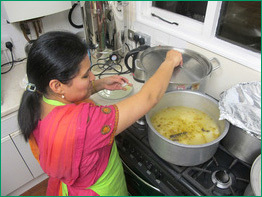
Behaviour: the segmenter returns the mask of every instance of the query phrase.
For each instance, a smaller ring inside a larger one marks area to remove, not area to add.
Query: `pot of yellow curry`
[[[219,110],[217,101],[208,95],[199,92],[191,91],[173,91],[165,94],[157,105],[146,114],[146,120],[148,124],[148,135],[149,143],[154,152],[163,159],[173,164],[184,166],[194,166],[205,162],[211,158],[215,153],[219,145],[219,142],[224,138],[228,131],[229,127],[229,123],[225,120],[219,120],[220,111]]]

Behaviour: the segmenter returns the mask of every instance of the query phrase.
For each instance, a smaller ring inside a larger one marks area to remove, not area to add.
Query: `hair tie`
[[[31,92],[35,92],[36,91],[36,87],[35,84],[29,83],[26,85],[26,90]]]

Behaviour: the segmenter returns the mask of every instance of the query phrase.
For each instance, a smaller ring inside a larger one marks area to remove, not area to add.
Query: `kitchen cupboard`
[[[26,164],[28,167],[34,178],[38,177],[39,176],[43,173],[44,173],[41,168],[39,164],[35,158],[34,157],[31,151],[29,144],[25,141],[23,136],[20,130],[16,132],[15,132],[10,135],[12,139],[20,154],[26,163]]]
[[[4,8],[6,12],[7,18],[10,23],[22,21],[41,17],[53,14],[67,10],[71,9],[72,5],[71,1],[2,1],[1,3]]]
[[[18,126],[17,119],[17,111],[11,114],[2,118],[1,123],[2,127],[1,132],[2,136],[1,141],[1,195],[7,195],[21,187],[30,181],[31,181],[38,177],[44,173],[36,160],[31,152],[29,144],[30,143],[26,143]]]
[[[4,196],[8,194],[21,186],[25,183],[33,179],[33,177],[25,163],[23,159],[16,148],[15,145],[10,137],[11,136],[7,136],[1,139],[1,196]]]

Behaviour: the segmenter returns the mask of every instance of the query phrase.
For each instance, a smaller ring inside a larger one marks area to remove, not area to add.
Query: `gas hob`
[[[131,195],[177,195],[184,196],[189,195],[206,196],[240,196],[244,194],[245,190],[249,183],[251,166],[239,160],[232,155],[220,144],[215,154],[210,160],[200,165],[187,167],[175,165],[165,161],[155,154],[149,144],[147,136],[147,126],[136,123],[116,137],[117,144],[119,153],[123,163],[128,187]]]

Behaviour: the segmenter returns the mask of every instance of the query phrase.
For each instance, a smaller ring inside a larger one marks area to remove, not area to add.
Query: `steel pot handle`
[[[210,61],[213,67],[213,70],[211,71],[215,71],[216,70],[221,66],[219,60],[216,58],[212,58]]]
[[[144,66],[140,67],[141,65],[141,61],[139,59],[135,59],[135,69],[137,69],[141,71],[145,72],[145,69],[142,67]],[[139,65],[139,66],[138,67],[138,65]]]

